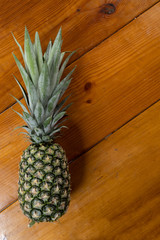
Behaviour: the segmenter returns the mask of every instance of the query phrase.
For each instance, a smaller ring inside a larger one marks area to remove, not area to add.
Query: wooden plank
[[[20,126],[24,125],[20,117],[17,117],[16,112],[15,114],[11,108],[1,114],[0,120],[1,126],[1,130],[0,137],[1,135],[0,148],[0,154],[1,152],[0,161],[0,209],[2,209],[9,204],[11,204],[17,197],[17,193],[18,171],[18,163],[20,159],[22,152],[29,144],[21,133],[21,135],[18,134],[23,130],[21,129],[14,131],[14,128],[19,125]],[[20,107],[17,106],[17,107],[13,109],[20,111]]]
[[[158,4],[126,27],[77,61],[77,70],[70,88],[73,95],[70,101],[74,103],[69,112],[70,118],[68,122],[69,130],[63,130],[63,138],[58,139],[66,151],[70,160],[78,156],[109,134],[114,131],[154,102],[159,98],[160,88],[159,80],[160,72],[159,64],[160,62],[160,21],[159,10],[160,4]],[[13,128],[19,125],[23,125],[23,123],[11,109],[0,115],[0,124],[1,128],[0,137],[1,140],[0,145],[1,152],[0,171],[0,180],[1,184],[0,191],[0,208],[1,210],[17,198],[18,164],[22,150],[26,148],[27,143],[22,140],[22,136],[16,136],[17,132],[12,132]],[[20,109],[15,104],[15,110]]]
[[[76,59],[94,47],[102,41],[147,9],[153,5],[159,0],[147,0],[144,2],[137,0],[122,0],[104,1],[106,0],[98,1],[94,0],[90,1],[83,0],[65,1],[55,0],[53,5],[53,0],[39,1],[29,1],[31,0],[23,1],[18,0],[16,1],[7,1],[1,0],[0,7],[1,10],[0,15],[0,44],[1,48],[0,69],[0,112],[1,112],[14,103],[14,99],[8,95],[10,93],[16,96],[20,99],[22,96],[12,76],[13,73],[20,78],[18,71],[13,58],[11,52],[15,50],[17,57],[22,58],[15,43],[10,33],[12,31],[22,46],[23,44],[24,26],[27,25],[30,31],[32,38],[35,31],[38,30],[42,41],[43,49],[45,49],[50,38],[54,38],[60,26],[62,26],[63,30],[64,45],[63,46],[65,50],[73,50],[78,49],[76,55],[72,60]]]
[[[28,220],[22,213],[17,202],[1,213],[0,218],[0,236],[5,235],[8,240],[13,240],[29,239],[38,240],[48,240],[52,239],[59,240],[74,239],[114,240],[112,239],[125,240],[131,239],[138,240],[160,240],[160,177],[159,179],[160,166],[159,158],[160,154],[160,149],[159,145],[160,139],[160,101],[143,113],[89,151],[74,162],[70,166],[72,181],[72,198],[70,207],[66,215],[54,224],[44,223],[38,224],[28,230],[27,226]]]

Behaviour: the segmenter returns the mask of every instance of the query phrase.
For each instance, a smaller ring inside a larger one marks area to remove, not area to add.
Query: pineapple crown
[[[25,134],[27,134],[30,139],[33,143],[52,142],[55,137],[56,133],[60,132],[61,128],[66,127],[61,124],[66,120],[66,110],[71,104],[64,106],[69,96],[67,96],[60,101],[64,93],[68,87],[71,81],[71,76],[75,68],[75,67],[62,79],[62,75],[66,67],[69,60],[75,51],[71,52],[63,62],[63,59],[66,52],[61,52],[62,40],[62,34],[61,27],[53,43],[50,39],[48,46],[43,56],[42,50],[38,32],[35,33],[35,40],[33,44],[30,37],[30,36],[26,27],[25,26],[24,49],[24,53],[21,46],[16,39],[12,33],[14,39],[18,46],[22,55],[25,67],[23,67],[17,57],[13,54],[16,63],[18,67],[24,82],[26,90],[22,86],[15,76],[14,77],[21,90],[27,106],[27,108],[15,97],[13,96],[15,100],[19,103],[23,110],[22,114],[14,110],[26,123],[27,125],[20,127],[26,130]]]

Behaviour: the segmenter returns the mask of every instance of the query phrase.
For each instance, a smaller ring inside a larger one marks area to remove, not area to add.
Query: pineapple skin
[[[36,222],[51,222],[55,221],[59,218],[66,212],[70,202],[70,180],[69,167],[65,152],[59,144],[55,143],[54,144],[48,143],[34,144],[33,142],[23,153],[19,167],[19,180],[18,199],[22,210],[25,215],[32,221],[31,224],[32,225]]]

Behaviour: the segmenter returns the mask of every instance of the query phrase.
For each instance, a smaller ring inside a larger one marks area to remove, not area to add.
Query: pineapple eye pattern
[[[63,215],[66,211],[68,207],[70,200],[70,177],[68,169],[68,165],[65,153],[62,149],[57,143],[56,146],[56,153],[59,148],[61,158],[57,159],[54,155],[48,158],[48,154],[50,147],[53,151],[53,145],[46,144],[44,150],[42,150],[42,146],[38,147],[41,149],[41,156],[42,160],[39,160],[39,155],[36,159],[37,154],[36,153],[40,151],[36,145],[32,144],[32,147],[27,148],[27,154],[28,158],[27,160],[24,152],[25,159],[22,158],[21,162],[19,166],[20,173],[23,172],[20,177],[19,182],[19,201],[21,208],[26,216],[34,222],[51,222],[56,220]],[[49,164],[46,160],[47,157],[50,162]],[[28,159],[35,159],[32,162]],[[29,161],[30,165],[27,165]]]

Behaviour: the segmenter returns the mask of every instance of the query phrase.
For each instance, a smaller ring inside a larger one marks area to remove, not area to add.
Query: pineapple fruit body
[[[20,164],[19,169],[19,184],[18,197],[21,209],[26,216],[34,222],[52,222],[56,220],[63,215],[66,211],[69,205],[70,199],[70,177],[67,159],[66,160],[66,155],[62,147],[58,144],[31,144],[23,153]]]

